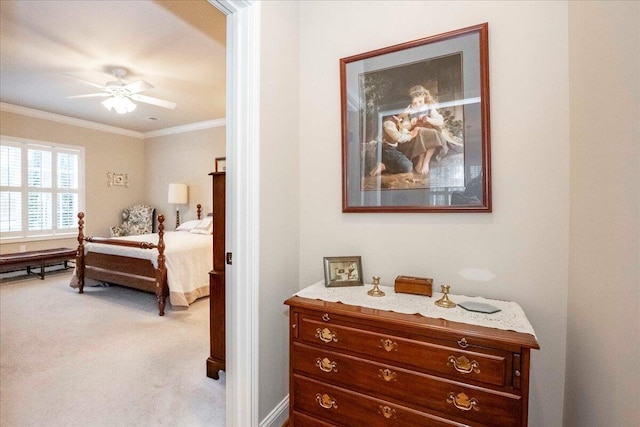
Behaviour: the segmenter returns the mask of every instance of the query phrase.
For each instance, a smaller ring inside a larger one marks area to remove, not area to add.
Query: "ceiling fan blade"
[[[137,94],[131,94],[130,98],[137,101],[146,103],[166,108],[171,109],[176,109],[176,104],[172,102],[159,99],[143,95]]]
[[[91,93],[93,94],[78,95],[72,96],[68,96],[64,98],[68,99],[82,98],[97,97],[107,97],[112,95],[108,93]]]
[[[128,84],[124,86],[124,89],[128,91],[129,93],[134,94],[147,90],[154,88],[155,87],[151,84],[143,80],[141,80]]]
[[[99,88],[103,90],[106,90],[106,87],[101,85],[90,82],[68,74],[63,74],[66,76],[74,79],[87,85],[94,87]]]

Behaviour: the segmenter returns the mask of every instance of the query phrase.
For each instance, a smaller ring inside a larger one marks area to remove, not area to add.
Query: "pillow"
[[[118,226],[112,226],[110,229],[110,236],[112,237],[116,237],[125,236],[126,234],[122,227]]]
[[[190,230],[191,233],[202,234],[211,234],[213,230],[213,225],[212,221],[213,219],[212,217],[208,217],[204,219],[198,225]]]
[[[201,223],[201,220],[191,220],[183,223],[179,225],[180,226],[176,228],[176,231],[190,231],[196,227]]]

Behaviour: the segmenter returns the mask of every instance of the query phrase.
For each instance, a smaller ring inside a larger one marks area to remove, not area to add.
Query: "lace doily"
[[[490,314],[468,311],[458,306],[454,308],[440,308],[433,303],[442,297],[442,293],[436,292],[430,297],[395,292],[393,286],[380,286],[381,290],[385,292],[385,297],[372,297],[366,294],[374,286],[368,283],[363,286],[339,287],[325,287],[324,282],[320,281],[299,291],[295,295],[306,298],[361,306],[369,308],[408,314],[419,314],[426,317],[441,318],[446,320],[530,334],[535,337],[535,333],[521,307],[515,302],[488,299],[481,297],[471,297],[460,295],[449,294],[449,298],[454,302],[461,303],[466,301],[490,304],[500,309],[497,313]]]

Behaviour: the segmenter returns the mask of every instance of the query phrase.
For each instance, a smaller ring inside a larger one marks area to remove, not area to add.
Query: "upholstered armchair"
[[[111,237],[127,236],[132,235],[148,234],[153,232],[155,209],[150,206],[139,204],[124,209],[122,213],[122,224],[118,226],[114,226],[110,228]]]

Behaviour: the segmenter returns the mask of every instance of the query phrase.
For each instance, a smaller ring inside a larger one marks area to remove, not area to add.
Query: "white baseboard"
[[[264,419],[260,422],[259,427],[282,427],[288,418],[289,410],[289,396],[287,395]]]

